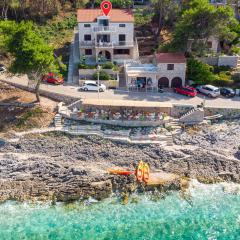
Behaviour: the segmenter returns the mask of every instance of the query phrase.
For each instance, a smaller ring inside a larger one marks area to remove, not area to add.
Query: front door
[[[138,88],[143,89],[147,88],[146,87],[146,77],[137,77],[137,81],[136,81]]]

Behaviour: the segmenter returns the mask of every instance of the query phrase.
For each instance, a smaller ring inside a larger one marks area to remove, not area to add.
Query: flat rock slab
[[[147,185],[149,186],[153,186],[164,185],[168,183],[171,183],[179,179],[179,176],[174,174],[164,172],[160,171],[158,172],[156,172],[150,173],[149,183],[148,181]]]

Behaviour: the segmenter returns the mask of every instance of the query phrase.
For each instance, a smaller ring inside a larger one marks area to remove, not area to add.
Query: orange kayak
[[[136,174],[135,173],[134,171],[122,170],[117,170],[111,169],[107,171],[111,174],[119,175],[123,175],[127,176],[132,174]]]
[[[144,165],[143,161],[140,161],[138,166],[136,170],[136,177],[139,182],[142,182],[143,180],[144,166]]]
[[[145,163],[143,166],[143,180],[146,184],[147,183],[149,182],[150,170],[149,165]]]

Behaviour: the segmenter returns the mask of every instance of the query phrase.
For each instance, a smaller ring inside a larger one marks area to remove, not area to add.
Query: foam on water
[[[139,240],[148,239],[159,239],[163,240],[174,239],[184,239],[231,240],[240,239],[240,196],[236,194],[224,193],[222,184],[214,185],[206,185],[193,181],[190,190],[185,194],[174,192],[160,199],[150,194],[136,195],[130,199],[130,203],[126,205],[122,205],[117,198],[107,199],[101,202],[89,201],[87,203],[59,204],[52,206],[49,204],[36,204],[9,202],[0,205],[0,240],[6,240],[12,239],[17,240],[23,239],[26,240],[43,240],[104,239],[135,239]]]

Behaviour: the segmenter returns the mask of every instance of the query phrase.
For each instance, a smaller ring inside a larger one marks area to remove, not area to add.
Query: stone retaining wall
[[[204,108],[205,112],[205,116],[210,116],[219,114],[223,115],[223,118],[226,119],[235,119],[240,118],[240,109],[232,108],[220,108],[206,107]],[[193,105],[173,105],[173,107],[171,111],[171,116],[177,118],[178,118],[185,114],[195,107],[197,107]]]
[[[237,66],[239,57],[237,56],[226,56],[222,55],[224,56],[212,57],[206,57],[198,58],[198,60],[204,63],[214,66],[229,66],[233,68],[236,68]]]

